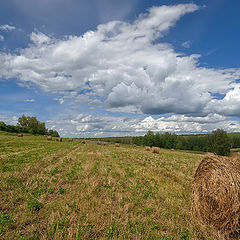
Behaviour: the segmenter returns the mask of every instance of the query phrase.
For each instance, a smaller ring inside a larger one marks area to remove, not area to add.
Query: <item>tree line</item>
[[[133,137],[133,143],[137,145],[156,146],[161,148],[174,149],[185,150],[200,151],[207,152],[211,152],[215,153],[219,155],[224,155],[226,156],[230,154],[230,149],[234,147],[240,147],[240,135],[232,136],[228,135],[223,129],[216,129],[211,134],[191,135],[180,135],[172,134],[167,132],[162,134],[158,133],[154,134],[154,133],[150,131],[142,137]]]
[[[57,131],[53,130],[50,129],[50,130],[47,129],[44,122],[40,122],[36,117],[33,117],[22,115],[23,116],[19,117],[18,122],[16,126],[12,125],[8,125],[6,124],[2,121],[0,121],[0,130],[2,131],[14,133],[24,133],[36,135],[50,135],[54,137],[59,137],[59,135]]]
[[[232,133],[228,134],[222,129],[218,129],[209,134],[189,135],[178,135],[166,132],[167,133],[153,133],[152,131],[148,131],[144,136],[128,137],[114,137],[104,138],[104,142],[105,141],[118,143],[125,144],[135,144],[139,146],[148,146],[152,147],[153,146],[162,148],[184,150],[196,151],[207,152],[211,152],[215,153],[219,155],[224,155],[226,156],[230,154],[230,148],[240,148],[240,133]],[[103,141],[103,139],[98,138],[97,140]]]

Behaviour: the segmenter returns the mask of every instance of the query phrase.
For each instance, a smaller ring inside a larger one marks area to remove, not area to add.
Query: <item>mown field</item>
[[[0,135],[0,239],[120,239],[160,239],[164,240],[177,239],[183,240],[192,239],[218,239],[213,231],[200,225],[191,215],[191,189],[194,173],[204,155],[179,151],[161,150],[160,155],[145,151],[143,147],[135,147],[128,145],[122,145],[117,149],[112,143],[106,146],[100,145],[93,141],[88,141],[84,146],[79,139],[69,143],[65,138],[62,142],[48,141],[42,136],[26,136],[19,138],[13,135]]]

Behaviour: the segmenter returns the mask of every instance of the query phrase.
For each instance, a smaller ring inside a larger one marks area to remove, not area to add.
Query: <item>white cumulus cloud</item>
[[[16,27],[15,26],[11,26],[11,25],[6,24],[4,25],[0,25],[0,31],[12,31],[16,29]]]
[[[208,133],[218,128],[222,128],[229,132],[240,132],[240,125],[238,121],[229,119],[230,118],[217,114],[210,114],[204,117],[191,117],[184,115],[173,115],[169,117],[162,117],[155,119],[151,116],[143,118],[138,117],[136,118],[132,117],[116,116],[112,116],[108,114],[100,115],[80,114],[78,115],[63,115],[51,121],[47,121],[47,127],[50,128],[53,124],[55,129],[60,131],[62,136],[88,137],[103,136],[101,137],[114,136],[127,136],[144,135],[147,131],[160,132],[169,132],[178,134],[203,133]]]
[[[34,102],[36,101],[32,98],[33,99],[25,99],[24,102],[30,102],[28,103]]]
[[[123,111],[143,113],[152,115],[169,113],[193,116],[207,116],[211,113],[227,115],[237,115],[237,106],[226,110],[220,106],[227,106],[233,102],[227,97],[240,86],[238,82],[240,75],[240,69],[217,69],[198,66],[201,56],[195,55],[189,56],[176,52],[172,46],[162,41],[162,37],[168,32],[183,15],[196,11],[199,7],[194,4],[178,4],[180,5],[155,7],[150,8],[147,13],[141,15],[131,23],[120,21],[114,21],[99,25],[96,30],[87,32],[80,36],[68,36],[63,39],[55,39],[40,32],[31,33],[29,47],[20,50],[18,54],[0,53],[0,76],[6,78],[16,77],[25,84],[34,83],[43,90],[61,94],[69,98],[69,92],[74,91],[75,95],[72,96],[73,101],[80,103],[88,93],[87,97],[93,101],[100,98],[110,111]],[[226,97],[222,100],[215,98],[216,94],[221,94]]]
[[[182,43],[182,46],[186,48],[190,48],[192,42],[190,41],[186,41]]]

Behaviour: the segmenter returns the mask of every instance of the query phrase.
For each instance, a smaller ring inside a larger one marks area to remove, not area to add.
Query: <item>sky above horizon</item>
[[[240,17],[238,12],[240,1],[214,0],[185,1],[155,0],[144,1],[138,0],[94,0],[90,1],[80,0],[44,0],[40,1],[32,0],[2,0],[0,4],[0,121],[15,125],[20,115],[36,116],[39,121],[46,122],[46,128],[56,130],[64,137],[94,137],[142,135],[149,131],[178,133],[176,134],[206,133],[221,127],[228,132],[240,132]]]

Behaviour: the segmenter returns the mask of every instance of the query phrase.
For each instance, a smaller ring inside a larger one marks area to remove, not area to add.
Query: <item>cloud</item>
[[[4,41],[4,36],[0,35],[0,41]]]
[[[55,98],[52,100],[58,101],[61,106],[65,101],[63,97],[59,98]]]
[[[151,116],[144,119],[135,126],[136,131],[144,133],[149,130],[156,132],[169,132],[182,134],[185,133],[208,133],[218,128],[222,128],[229,132],[236,132],[240,131],[240,126],[238,121],[231,120],[221,115],[215,114],[210,114],[204,117],[190,117],[183,115],[175,115],[168,117],[163,117],[156,119],[152,118]]]
[[[44,34],[40,32],[34,32],[30,35],[30,39],[35,45],[40,47],[45,44],[49,44],[54,41],[51,40],[51,38]]]
[[[120,21],[114,21],[99,25],[95,31],[89,31],[80,36],[67,36],[62,39],[56,39],[39,32],[33,32],[30,37],[31,42],[27,48],[20,50],[18,54],[0,53],[0,76],[6,78],[18,78],[24,85],[35,84],[45,91],[61,94],[64,99],[68,98],[76,104],[81,104],[88,100],[93,102],[100,99],[106,104],[107,109],[114,112],[119,111],[150,114],[151,115],[168,113],[192,116],[207,116],[211,113],[232,115],[237,114],[237,110],[232,109],[230,114],[227,109],[223,112],[222,105],[226,106],[232,102],[226,98],[235,88],[239,87],[240,69],[220,69],[208,68],[199,66],[200,55],[192,55],[188,56],[176,52],[171,45],[162,42],[162,38],[175,24],[183,15],[196,11],[199,7],[194,4],[178,4],[180,5],[155,7],[150,8],[147,13],[141,15],[131,23]],[[215,99],[216,93],[226,96],[225,100]],[[70,92],[74,92],[71,98],[68,96]]]
[[[63,104],[64,102],[64,98],[60,98],[59,101],[60,104]]]
[[[32,98],[33,99],[25,99],[24,102],[26,102],[31,103],[36,101]]]
[[[209,109],[207,110],[212,111],[213,109],[218,113],[227,116],[235,116],[240,117],[240,86],[237,86],[227,92],[224,98],[221,100],[214,99],[208,106]]]
[[[11,26],[11,25],[6,24],[4,25],[0,25],[0,31],[12,31],[16,29],[15,26]]]
[[[16,116],[10,116],[12,117],[4,115],[0,115],[0,121],[2,121],[6,124],[12,125],[16,125],[18,122],[18,117]]]
[[[182,43],[182,46],[185,48],[190,48],[190,47],[192,43],[191,41],[186,41]]]
[[[204,117],[191,117],[184,115],[173,115],[169,117],[163,117],[155,119],[150,116],[143,119],[139,118],[119,116],[112,116],[108,114],[100,115],[97,116],[89,114],[79,114],[74,116],[70,115],[64,115],[46,123],[48,128],[54,127],[62,136],[83,137],[96,137],[119,136],[130,136],[143,135],[150,130],[154,132],[168,132],[180,134],[201,133],[208,133],[218,128],[222,128],[229,132],[240,132],[240,127],[239,122],[228,118],[218,114],[210,114]]]
[[[100,135],[103,136],[123,136],[135,134],[135,129],[132,127],[139,121],[133,118],[125,117],[115,117],[107,114],[103,115],[99,115],[97,116],[89,114],[79,114],[74,116],[70,115],[63,115],[53,120],[47,121],[47,127],[50,129],[53,124],[56,129],[60,131],[61,136],[69,136],[92,137]]]

